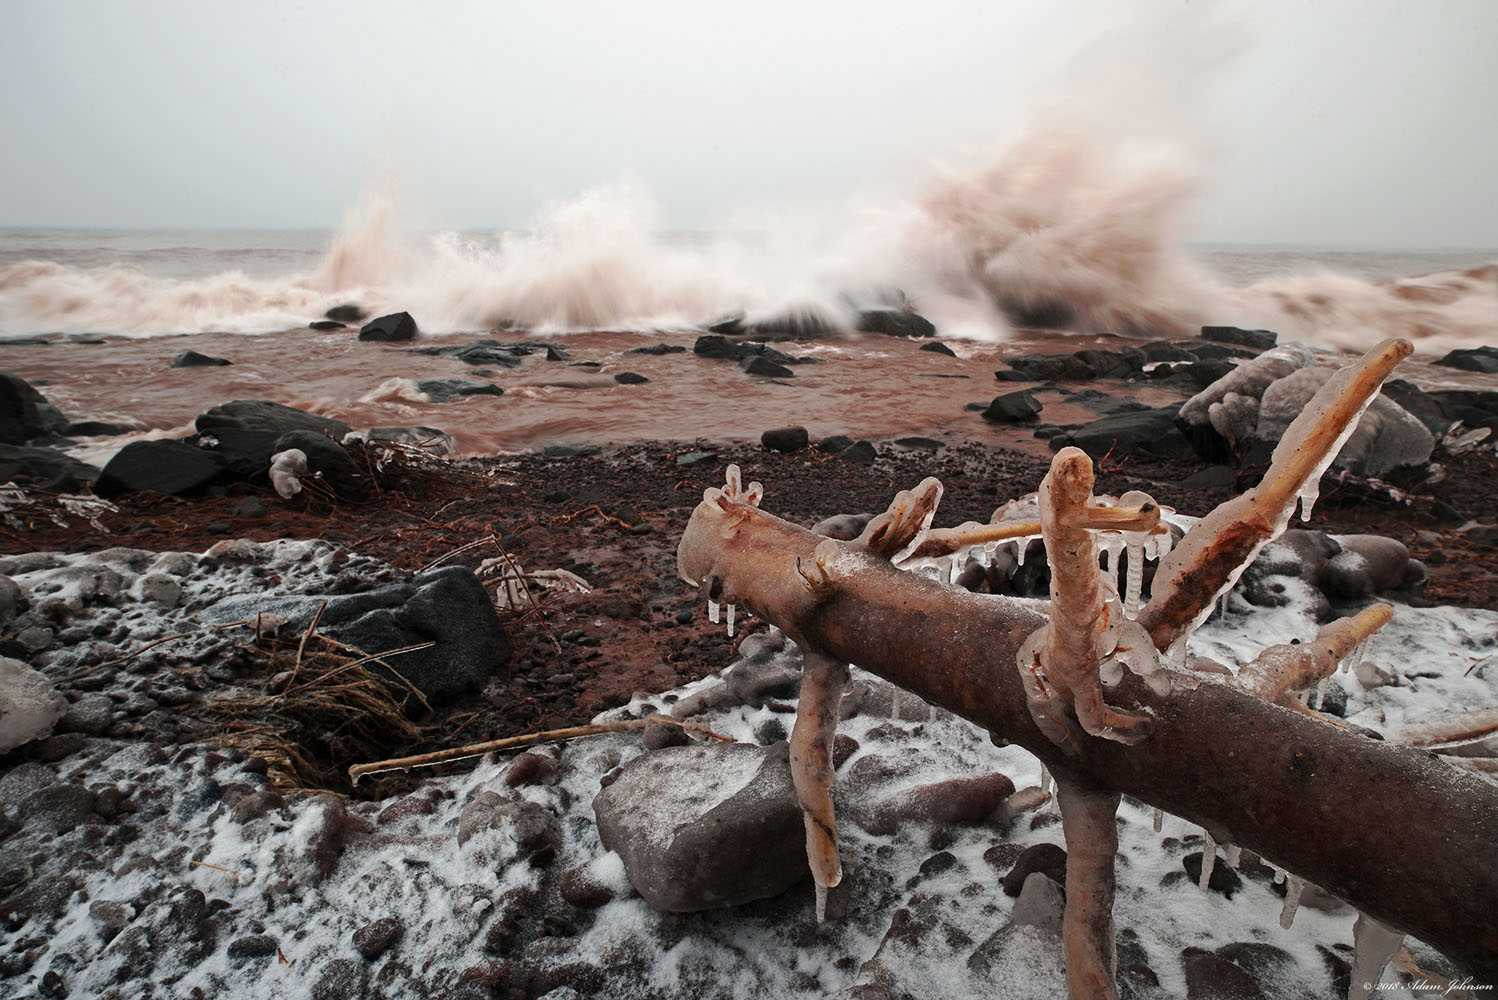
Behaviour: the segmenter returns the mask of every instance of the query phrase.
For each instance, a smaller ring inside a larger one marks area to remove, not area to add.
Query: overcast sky
[[[387,155],[433,226],[481,229],[524,226],[547,203],[607,182],[631,181],[658,202],[661,226],[702,229],[727,224],[747,210],[826,203],[863,191],[917,192],[935,163],[951,167],[997,149],[1043,111],[1069,105],[1097,116],[1100,135],[1179,139],[1199,155],[1200,193],[1186,234],[1196,240],[1398,246],[1498,246],[1498,0],[1268,0],[1254,4],[1033,2],[664,2],[257,2],[0,0],[0,226],[139,227],[333,227]]]

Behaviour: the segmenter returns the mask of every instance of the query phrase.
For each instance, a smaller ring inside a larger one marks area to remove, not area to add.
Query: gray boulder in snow
[[[777,895],[808,876],[803,822],[791,780],[788,745],[782,741],[766,748],[747,744],[719,744],[669,747],[634,759],[595,797],[593,805],[602,844],[622,856],[627,877],[641,896],[659,908],[679,913],[740,904]]]
[[[43,674],[17,660],[0,657],[0,754],[46,736],[67,710],[66,701]]]
[[[1229,457],[1253,436],[1258,418],[1258,402],[1271,384],[1293,372],[1315,364],[1315,357],[1309,348],[1299,344],[1285,344],[1239,364],[1188,400],[1179,409],[1178,421],[1181,428],[1201,456],[1208,461],[1220,461]]]

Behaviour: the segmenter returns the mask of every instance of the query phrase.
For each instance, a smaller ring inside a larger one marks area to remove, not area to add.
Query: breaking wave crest
[[[107,332],[137,337],[186,332],[256,333],[301,328],[335,305],[353,301],[372,313],[407,309],[427,332],[526,329],[548,334],[589,329],[640,330],[696,326],[735,312],[754,319],[813,314],[835,328],[851,328],[857,309],[901,303],[928,315],[944,336],[995,340],[1018,327],[1151,336],[1188,335],[1204,322],[1265,326],[1302,340],[1359,349],[1390,335],[1412,337],[1428,351],[1488,342],[1498,337],[1498,265],[1381,282],[1329,272],[1283,274],[1235,288],[1181,248],[1181,235],[1199,180],[1190,149],[1163,141],[1115,140],[1054,115],[973,170],[945,177],[917,196],[794,222],[779,220],[753,234],[681,237],[663,234],[650,199],[628,186],[601,187],[548,211],[527,230],[484,237],[446,233],[415,240],[398,231],[399,200],[392,184],[381,181],[361,196],[314,267],[279,278],[251,277],[239,269],[187,280],[164,277],[128,264],[83,267],[30,259],[0,267],[0,334]]]

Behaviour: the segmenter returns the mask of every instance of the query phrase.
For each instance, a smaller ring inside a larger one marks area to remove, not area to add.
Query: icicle
[[[1369,639],[1363,639],[1340,664],[1339,669],[1345,672],[1354,673],[1361,664],[1364,657],[1366,648],[1369,643]]]
[[[1124,614],[1131,619],[1136,618],[1139,611],[1144,557],[1144,547],[1131,540],[1127,548],[1128,565],[1127,574],[1127,590],[1124,607]]]
[[[720,605],[715,601],[709,600],[707,605],[709,622],[717,625],[720,621]]]
[[[1240,846],[1234,844],[1224,846],[1224,860],[1231,868],[1237,868],[1241,861],[1241,854],[1242,850]]]
[[[895,721],[899,721],[900,717],[900,706],[902,690],[898,685],[892,685],[891,716]]]
[[[1209,885],[1211,875],[1215,866],[1216,858],[1216,842],[1210,833],[1204,830],[1203,835],[1205,840],[1198,886],[1202,890],[1206,890]]]
[[[1287,892],[1279,922],[1282,929],[1291,929],[1305,884],[1305,880],[1290,874],[1287,881]]]
[[[1327,684],[1327,678],[1323,677],[1316,685],[1314,697],[1311,701],[1310,707],[1319,711],[1324,703],[1325,688]]]
[[[1153,811],[1153,830],[1157,833],[1161,832],[1163,820],[1163,810],[1156,807]]]
[[[1368,1000],[1379,981],[1389,960],[1398,950],[1404,939],[1404,934],[1387,927],[1360,912],[1354,926],[1354,957],[1348,996],[1350,1000]]]
[[[1319,496],[1319,484],[1320,480],[1319,475],[1306,483],[1299,493],[1300,509],[1300,517],[1303,522],[1309,521],[1314,506]]]
[[[960,569],[957,556],[954,556],[948,560],[948,568],[947,573],[949,585],[955,585],[960,575]]]
[[[1042,792],[1049,793],[1052,785],[1052,777],[1049,771],[1042,764],[1040,779],[1040,788]]]
[[[726,607],[726,616],[727,634],[730,638],[734,636],[735,632],[735,621],[736,605],[729,603]]]
[[[826,886],[816,883],[815,888],[816,918],[819,925],[825,921],[826,906],[827,902],[828,890]]]

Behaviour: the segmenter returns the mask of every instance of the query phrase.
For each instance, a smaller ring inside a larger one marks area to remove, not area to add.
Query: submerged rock
[[[683,913],[776,896],[808,876],[803,821],[791,781],[788,745],[782,743],[766,748],[743,744],[671,747],[636,758],[593,801],[602,844],[622,856],[627,877],[641,896],[661,909]]]

